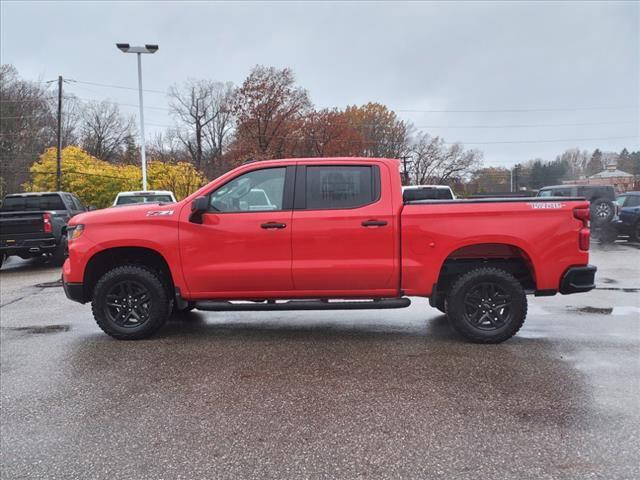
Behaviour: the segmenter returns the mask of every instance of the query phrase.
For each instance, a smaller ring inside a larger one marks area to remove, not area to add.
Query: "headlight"
[[[74,226],[69,226],[67,229],[67,238],[68,242],[69,242],[80,237],[82,234],[84,230],[84,226],[83,224],[79,224]]]

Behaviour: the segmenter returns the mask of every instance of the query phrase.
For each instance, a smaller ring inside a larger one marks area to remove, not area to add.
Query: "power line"
[[[597,122],[575,123],[553,124],[528,124],[484,125],[430,125],[416,126],[415,128],[421,129],[422,128],[451,128],[472,129],[476,128],[480,129],[503,128],[538,128],[576,126],[592,126],[607,125],[630,124],[638,124],[638,121],[615,121],[613,122]]]
[[[462,141],[458,142],[444,142],[442,143],[452,145],[450,144],[475,145],[502,144],[518,144],[522,143],[526,144],[531,143],[552,143],[569,142],[592,141],[617,140],[618,139],[640,139],[640,136],[619,136],[617,137],[584,138],[562,139],[536,140],[499,141],[485,142],[466,142]]]
[[[76,99],[85,102],[85,103],[90,102],[99,102],[106,101],[110,103],[122,106],[137,108],[139,108],[139,105],[135,104],[122,103],[113,101],[109,99],[103,100],[94,99],[92,98],[80,97],[73,95],[75,96],[64,97],[70,99]],[[172,111],[171,109],[166,107],[150,106],[145,105],[144,108],[147,109],[152,109],[166,111]]]
[[[83,84],[102,87],[127,90],[138,91],[138,88],[118,85],[105,84],[101,83],[70,79],[66,80],[66,82],[70,82]],[[143,89],[144,92],[163,94],[167,94],[167,92],[158,90],[148,89]]]
[[[607,110],[635,110],[635,107],[574,107],[570,108],[523,108],[501,109],[480,109],[476,110],[458,109],[437,109],[425,110],[403,109],[389,109],[396,112],[411,113],[509,113],[532,112],[548,112],[571,111]]]

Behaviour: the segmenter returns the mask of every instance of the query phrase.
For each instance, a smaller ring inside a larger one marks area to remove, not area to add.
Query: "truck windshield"
[[[137,195],[135,196],[123,196],[119,197],[116,204],[119,205],[133,204],[144,203],[149,203],[166,202],[170,203],[173,202],[172,198],[168,195]]]
[[[45,195],[21,196],[13,196],[5,197],[0,211],[22,211],[57,210],[65,210],[66,208],[61,198],[58,194],[43,194]]]

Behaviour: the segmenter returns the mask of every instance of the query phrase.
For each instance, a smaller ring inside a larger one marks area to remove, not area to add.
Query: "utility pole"
[[[58,98],[57,121],[57,142],[56,165],[56,190],[61,192],[61,155],[62,141],[61,132],[62,110],[62,95],[63,77],[59,75],[58,80]]]
[[[401,156],[400,159],[402,160],[403,164],[403,172],[402,177],[403,175],[403,181],[405,185],[409,184],[409,180],[408,165],[409,156]]]
[[[513,193],[514,191],[514,168],[513,166],[510,170],[510,192]]]

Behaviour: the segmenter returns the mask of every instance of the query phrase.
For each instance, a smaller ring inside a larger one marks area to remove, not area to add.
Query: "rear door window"
[[[553,190],[553,194],[552,196],[564,197],[568,197],[572,196],[570,188],[559,188],[561,189],[557,189]]]
[[[347,209],[360,207],[372,203],[378,199],[380,190],[379,183],[378,167],[366,166],[306,166],[306,190],[305,201],[307,210],[334,209]]]

